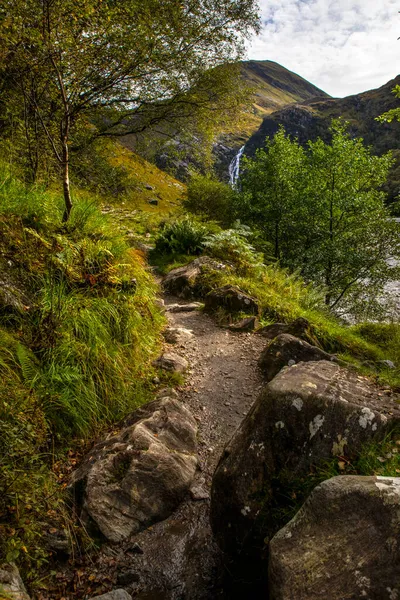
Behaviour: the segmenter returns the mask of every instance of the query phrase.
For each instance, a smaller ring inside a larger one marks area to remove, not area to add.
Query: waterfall
[[[229,166],[229,171],[230,185],[234,188],[239,177],[240,165],[240,160],[244,152],[245,146],[242,146],[239,151],[237,155],[234,157]]]

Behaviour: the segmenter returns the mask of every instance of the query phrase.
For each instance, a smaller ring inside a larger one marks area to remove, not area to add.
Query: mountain
[[[238,151],[259,128],[266,116],[289,105],[300,102],[305,102],[315,98],[326,99],[330,98],[327,94],[303,78],[275,62],[271,61],[252,61],[241,62],[241,74],[244,81],[253,93],[252,99],[248,106],[244,107],[235,126],[223,132],[214,147],[215,167],[218,174],[222,179],[227,176],[229,164]],[[170,135],[164,144],[162,138],[156,134],[150,134],[139,148],[136,136],[127,136],[121,141],[127,148],[138,152],[161,168],[170,172],[182,180],[186,179],[190,167],[201,168],[194,157],[192,148],[186,147],[179,138],[172,140]]]
[[[242,61],[241,73],[244,80],[250,87],[254,89],[254,107],[261,112],[268,113],[278,110],[287,105],[316,98],[329,98],[329,95],[298,75],[275,62],[271,61],[253,61]]]
[[[237,152],[258,129],[265,117],[276,111],[299,102],[306,102],[313,99],[330,99],[329,95],[305,79],[275,62],[267,60],[263,61],[250,60],[241,62],[241,74],[244,81],[253,92],[252,104],[243,110],[236,126],[222,134],[214,148],[215,168],[218,174],[223,178],[228,172],[229,164]]]
[[[400,187],[400,123],[396,122],[389,124],[376,121],[376,117],[397,106],[399,101],[394,96],[392,91],[395,86],[400,84],[400,75],[382,87],[362,93],[343,98],[313,98],[283,107],[266,116],[258,130],[250,138],[246,143],[245,154],[249,156],[254,155],[256,149],[264,146],[266,137],[273,136],[282,124],[285,128],[288,134],[298,138],[301,144],[305,145],[308,140],[315,140],[318,136],[329,142],[330,137],[329,128],[332,119],[340,117],[349,122],[349,131],[352,136],[362,137],[367,145],[371,146],[374,152],[379,155],[391,149],[398,161],[392,170],[387,190],[391,199],[398,195]]]

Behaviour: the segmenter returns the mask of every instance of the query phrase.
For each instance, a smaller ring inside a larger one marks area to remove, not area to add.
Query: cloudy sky
[[[261,60],[269,59],[277,62],[302,76],[333,96],[344,96],[365,91],[382,85],[400,73],[400,31],[400,0],[260,0],[262,13],[263,31],[252,43],[248,52],[249,58]]]

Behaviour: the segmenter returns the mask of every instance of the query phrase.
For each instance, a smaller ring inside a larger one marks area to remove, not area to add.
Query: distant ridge
[[[349,122],[349,131],[352,136],[362,137],[367,145],[372,146],[373,151],[379,155],[391,149],[398,159],[397,164],[392,171],[390,183],[387,190],[391,199],[398,195],[400,190],[400,123],[394,122],[390,124],[377,122],[376,117],[400,104],[392,92],[395,85],[400,85],[400,75],[379,88],[343,98],[330,98],[332,97],[304,99],[296,104],[288,105],[266,115],[260,127],[247,141],[245,153],[252,156],[257,148],[264,146],[266,137],[272,137],[278,129],[279,125],[283,125],[289,134],[298,138],[301,144],[306,144],[308,140],[314,140],[318,137],[329,140],[329,127],[332,119],[340,117]]]
[[[314,98],[330,98],[328,94],[300,76],[277,63],[269,60],[261,61],[250,60],[242,62],[242,74],[243,78],[255,91],[254,104],[264,111],[269,112],[276,111],[286,105],[307,100]]]

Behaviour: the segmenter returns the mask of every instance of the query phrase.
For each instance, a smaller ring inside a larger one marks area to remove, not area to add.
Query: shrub
[[[229,227],[234,222],[233,204],[233,200],[236,193],[229,185],[205,176],[197,175],[193,177],[188,185],[187,199],[183,205],[191,212],[202,216],[217,222],[221,225]]]
[[[190,217],[185,217],[177,221],[165,225],[156,239],[155,248],[155,253],[163,255],[168,254],[179,254],[196,255],[201,253],[204,248],[204,243],[210,230],[204,225]]]
[[[224,230],[218,233],[210,235],[203,244],[210,255],[214,257],[225,261],[232,264],[237,270],[239,274],[245,274],[250,271],[255,269],[259,269],[263,267],[263,255],[257,252],[252,245],[248,242],[247,237],[251,235],[251,231],[247,228],[241,227],[242,228]]]

